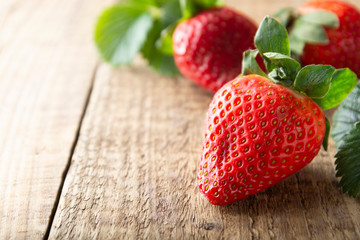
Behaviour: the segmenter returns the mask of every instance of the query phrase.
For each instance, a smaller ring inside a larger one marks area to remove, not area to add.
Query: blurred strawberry
[[[313,64],[329,64],[338,68],[348,67],[360,76],[360,11],[350,4],[339,0],[312,0],[305,3],[292,13],[287,16],[293,19],[286,21],[290,35],[292,51],[299,56],[304,65]]]
[[[173,50],[176,65],[182,74],[205,88],[214,91],[218,90],[222,85],[238,76],[241,71],[241,65],[243,52],[254,47],[253,39],[256,32],[257,26],[247,17],[228,8],[215,8],[202,12],[195,16],[179,24],[176,28],[173,35]]]

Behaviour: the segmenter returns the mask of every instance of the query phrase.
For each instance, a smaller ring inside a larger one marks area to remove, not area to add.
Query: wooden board
[[[67,166],[81,118],[91,86],[92,81],[98,58],[91,40],[94,19],[98,12],[107,2],[81,0],[61,1],[33,0],[29,1],[5,0],[0,3],[0,190],[0,239],[40,239],[45,235],[56,200],[57,195],[63,181],[62,176]]]
[[[212,206],[199,195],[196,180],[205,112],[212,96],[183,78],[170,79],[154,74],[141,62],[130,68],[125,68],[115,71],[104,65],[99,69],[90,103],[85,118],[80,137],[64,187],[59,206],[49,238],[69,238],[73,239],[102,238],[152,238],[166,239],[173,238],[194,238],[277,239],[306,238],[354,239],[359,238],[359,201],[349,198],[341,193],[334,175],[332,152],[321,152],[311,165],[302,171],[262,193],[226,207]]]
[[[50,234],[50,239],[98,239],[126,239],[130,238],[183,239],[193,238],[228,239],[355,239],[360,237],[359,230],[360,209],[359,200],[352,199],[341,193],[334,175],[333,158],[333,150],[328,152],[322,151],[313,163],[300,172],[260,194],[228,206],[213,206],[200,196],[196,181],[205,113],[211,99],[211,95],[183,78],[165,78],[150,71],[141,60],[135,66],[113,70],[103,64],[97,73],[93,92],[81,131],[80,137],[64,187],[60,202]]]
[[[199,162],[204,116],[212,95],[183,78],[166,78],[158,75],[147,68],[140,59],[134,66],[113,70],[107,66],[102,65],[96,75],[94,88],[81,131],[80,138],[64,186],[59,205],[50,234],[51,239],[69,238],[74,239],[103,238],[125,239],[130,238],[185,239],[192,238],[229,239],[360,239],[360,200],[352,199],[341,193],[337,180],[334,175],[334,148],[333,143],[329,152],[322,151],[314,161],[302,171],[262,193],[226,207],[213,206],[200,196],[197,188],[196,177]],[[282,1],[275,1],[269,4],[259,0],[254,0],[237,8],[252,10],[254,18],[259,22],[265,14],[287,4]],[[292,1],[294,7],[302,1]],[[232,1],[233,6],[238,1]]]
[[[196,177],[200,157],[202,132],[205,113],[211,98],[210,94],[184,78],[168,78],[158,75],[146,67],[142,60],[138,58],[135,65],[114,70],[104,64],[97,68],[97,56],[92,41],[92,31],[96,16],[102,8],[114,1],[92,0],[53,1],[37,0],[0,0],[0,210],[0,239],[24,239],[55,238],[59,239],[98,238],[102,239],[153,238],[291,239],[325,238],[336,239],[360,239],[360,199],[352,199],[341,193],[334,172],[333,162],[334,146],[327,153],[322,151],[312,164],[299,173],[263,192],[246,200],[224,207],[213,206],[200,196],[197,188]],[[248,1],[228,0],[228,4],[247,14],[258,22],[266,15],[286,6],[298,6],[303,0],[256,0]],[[360,7],[358,0],[350,0],[355,4]]]

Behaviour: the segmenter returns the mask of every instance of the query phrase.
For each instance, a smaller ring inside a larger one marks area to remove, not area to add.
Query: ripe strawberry
[[[214,8],[203,12],[179,24],[176,28],[173,34],[173,50],[175,62],[178,68],[182,74],[205,88],[214,91],[218,90],[223,84],[235,78],[241,71],[242,53],[249,48],[254,48],[253,40],[257,27],[252,21],[245,16],[230,9],[224,7],[222,8]]]
[[[249,50],[244,53],[242,76],[227,83],[217,91],[208,110],[203,148],[198,177],[199,189],[212,204],[223,205],[242,199],[262,191],[298,171],[311,162],[318,153],[322,144],[326,150],[330,125],[322,109],[329,109],[337,106],[348,94],[355,87],[357,80],[356,74],[347,69],[339,69],[326,65],[311,65],[301,68],[300,63],[290,57],[290,44],[286,29],[281,24],[271,17],[265,17],[255,35],[254,42],[257,50]],[[255,59],[258,53],[264,58],[269,75],[265,74],[258,65]],[[335,86],[341,82],[342,88],[331,87],[332,82]]]
[[[309,1],[303,4],[298,10],[300,14],[304,14],[320,10],[332,11],[338,18],[340,24],[338,28],[325,28],[329,40],[329,44],[320,44],[312,43],[314,44],[306,43],[301,59],[304,64],[328,64],[338,68],[348,67],[352,70],[360,77],[360,12],[353,6],[348,3],[336,0],[330,0],[326,1],[322,0],[312,0],[314,1]]]
[[[325,119],[324,114],[320,107],[311,99],[283,86],[272,83],[267,78],[256,75],[240,77],[224,85],[215,95],[209,109],[203,146],[203,151],[198,178],[200,191],[205,195],[212,204],[221,205],[227,204],[260,192],[305,167],[319,153],[325,132]]]

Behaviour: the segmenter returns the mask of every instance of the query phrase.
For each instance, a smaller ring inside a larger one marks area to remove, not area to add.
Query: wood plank
[[[81,130],[80,136],[64,186],[50,234],[50,239],[86,239],[90,238],[111,239],[144,238],[171,239],[206,238],[213,239],[355,239],[360,238],[359,208],[360,202],[342,194],[334,175],[333,150],[328,152],[322,151],[313,163],[300,172],[260,194],[228,206],[213,206],[200,196],[197,186],[196,177],[201,150],[201,143],[205,113],[212,95],[183,78],[167,78],[156,74],[146,67],[143,61],[139,60],[132,66],[114,70],[103,64],[97,72],[94,88]],[[259,22],[264,15],[282,6],[290,5],[278,0],[267,4],[261,0],[254,0],[241,6],[234,0],[228,2],[238,8],[253,12],[254,18]],[[300,5],[300,1],[290,1],[293,6]]]
[[[63,193],[50,235],[50,239],[57,238],[159,238],[222,238],[289,239],[297,237],[301,239],[313,238],[352,239],[359,237],[357,230],[360,226],[351,212],[358,209],[359,202],[341,194],[334,176],[333,159],[329,153],[323,152],[304,170],[264,192],[240,202],[224,207],[212,206],[197,192],[196,175],[199,156],[204,115],[211,96],[185,79],[169,79],[156,75],[141,64],[128,69],[123,68],[115,72],[103,65],[98,72],[92,97],[69,173],[65,182]]]
[[[90,88],[97,62],[97,55],[92,43],[92,31],[94,19],[98,12],[108,1],[87,1],[83,0],[61,1],[31,0],[27,1],[8,0],[0,2],[0,143],[0,239],[39,239],[43,237],[46,231],[59,188],[62,182],[62,175],[67,166],[79,123]]]

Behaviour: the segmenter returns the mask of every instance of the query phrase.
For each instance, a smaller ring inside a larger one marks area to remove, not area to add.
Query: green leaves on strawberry
[[[334,67],[327,65],[309,65],[301,69],[300,63],[290,57],[290,41],[286,29],[277,21],[270,17],[265,17],[259,28],[255,37],[255,45],[263,59],[269,72],[268,77],[274,82],[291,88],[312,98],[325,110],[338,106],[341,102],[352,90],[355,86],[357,81],[356,76],[350,69],[340,69],[336,70]],[[247,61],[243,69],[243,74],[248,71],[255,74],[264,75],[260,68],[255,67],[256,61],[251,61],[247,56]],[[250,58],[255,58],[257,51],[252,51]],[[253,65],[247,65],[250,61]],[[250,55],[246,52],[244,56]],[[256,71],[253,69],[259,69]]]
[[[224,0],[128,0],[104,11],[97,23],[95,33],[95,41],[99,51],[104,59],[115,66],[131,63],[137,54],[141,53],[151,67],[163,74],[174,75],[180,73],[206,89],[216,91],[225,83],[235,78],[241,71],[242,56],[244,51],[254,48],[253,38],[258,27],[246,16],[229,8],[223,7]]]
[[[203,10],[210,8],[217,7],[221,7],[225,4],[224,0],[179,0],[180,2],[181,9],[183,14],[183,20],[188,19],[194,16]]]
[[[175,75],[179,73],[174,61],[172,54],[172,35],[175,28],[179,22],[192,16],[205,9],[222,5],[224,1],[218,0],[127,0],[108,8],[101,14],[96,24],[94,35],[94,39],[97,47],[103,59],[114,66],[130,64],[138,53],[141,53],[151,67],[162,74]]]
[[[255,38],[255,44],[258,50],[251,50],[244,53],[243,62],[243,75],[225,84],[215,95],[208,111],[203,148],[198,177],[199,188],[201,192],[212,204],[223,205],[242,199],[262,191],[298,171],[311,162],[318,153],[322,145],[327,149],[327,139],[330,126],[320,106],[337,106],[340,102],[356,84],[356,75],[347,69],[337,70],[331,66],[323,65],[310,65],[300,69],[300,64],[290,57],[289,39],[285,28],[279,22],[267,16],[261,24]],[[264,60],[269,73],[267,77],[254,60],[258,52]],[[347,85],[343,88],[336,87],[339,82],[343,82]],[[350,138],[349,143],[354,146],[354,139]]]
[[[95,31],[95,42],[100,53],[104,60],[110,63],[114,66],[122,65],[131,63],[136,55],[141,52],[143,56],[154,69],[162,73],[173,75],[179,73],[174,63],[173,57],[168,55],[164,46],[165,44],[162,37],[164,35],[163,31],[176,22],[181,18],[181,13],[179,4],[177,0],[164,1],[150,0],[129,0],[122,3],[117,4],[105,10],[100,16],[96,24]]]
[[[174,61],[173,56],[167,54],[165,43],[166,40],[161,37],[163,27],[163,23],[159,21],[156,21],[147,36],[147,38],[141,50],[141,53],[151,67],[158,72],[165,75],[176,75],[179,73]]]
[[[116,5],[104,11],[98,21],[97,25],[96,25],[95,40],[100,51],[104,59],[110,62],[114,65],[117,66],[121,64],[125,64],[130,63],[141,48],[145,42],[146,36],[152,27],[154,18],[147,11],[146,6],[123,5]],[[120,24],[125,21],[128,24]]]
[[[348,67],[360,77],[360,33],[358,30],[360,26],[360,11],[350,4],[340,0],[330,0],[326,1],[320,0],[311,0],[306,2],[297,9],[283,9],[274,15],[289,29],[291,51],[294,55],[301,60],[304,65],[313,64],[328,64],[338,68]]]
[[[285,27],[275,20],[269,17],[265,17],[256,33],[254,41],[256,47],[260,53],[265,53],[270,52],[279,53],[285,55],[290,56],[290,49],[288,35]],[[265,60],[268,64],[267,58]]]
[[[337,69],[332,75],[330,82],[330,88],[326,95],[323,97],[318,99],[314,99],[322,108],[323,110],[327,110],[335,107],[347,97],[354,88],[357,80],[357,78],[356,74],[349,69],[347,68],[343,68],[345,69]]]
[[[335,29],[339,27],[339,20],[337,16],[333,13],[329,11],[321,10],[312,11],[308,13],[300,14],[296,9],[290,8],[285,8],[274,14],[275,19],[276,18],[287,28],[291,30],[289,35],[290,39],[291,47],[292,52],[296,55],[301,55],[303,52],[306,43],[329,44],[329,39],[325,31],[325,27],[330,28],[335,28]]]

